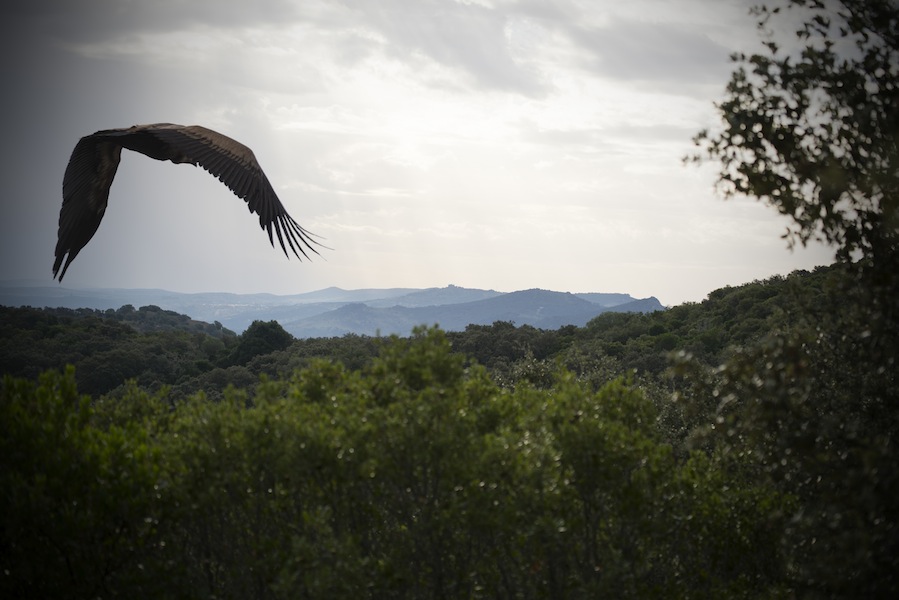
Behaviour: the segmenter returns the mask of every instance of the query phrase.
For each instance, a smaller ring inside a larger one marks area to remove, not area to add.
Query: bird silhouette
[[[201,126],[188,126],[166,123],[159,123],[98,131],[79,140],[72,153],[63,179],[63,203],[60,211],[58,235],[53,273],[61,282],[72,261],[96,233],[107,207],[110,188],[120,161],[122,147],[155,159],[200,166],[220,180],[236,195],[247,202],[249,211],[258,214],[260,226],[267,231],[270,242],[274,248],[273,229],[285,254],[289,259],[288,245],[297,258],[309,258],[306,249],[318,254],[312,244],[320,244],[287,213],[250,148],[225,135]]]

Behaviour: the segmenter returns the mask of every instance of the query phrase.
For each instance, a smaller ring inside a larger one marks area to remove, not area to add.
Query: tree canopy
[[[739,193],[765,200],[792,220],[787,236],[791,242],[821,239],[835,246],[838,259],[858,259],[861,255],[876,261],[893,261],[899,226],[899,9],[891,0],[792,0],[754,8],[766,51],[752,54],[735,54],[737,66],[729,83],[726,98],[717,105],[723,126],[715,131],[702,131],[696,139],[706,156],[720,163],[720,188],[728,195]],[[784,26],[779,18],[789,12],[800,14],[781,21],[789,23],[798,17],[800,22],[793,40],[776,34]]]
[[[682,366],[693,375],[694,393],[717,402],[714,421],[706,426],[709,443],[727,456],[752,456],[780,490],[800,500],[783,537],[792,565],[790,575],[796,592],[807,597],[887,597],[899,591],[899,458],[896,443],[899,426],[899,387],[896,376],[899,353],[899,254],[897,247],[899,212],[899,5],[889,0],[794,0],[755,7],[765,52],[733,57],[738,66],[728,86],[726,99],[717,105],[722,118],[721,130],[700,132],[695,141],[720,167],[719,183],[726,195],[744,194],[764,200],[791,219],[787,237],[791,243],[820,239],[832,245],[849,276],[832,286],[789,327],[738,353],[708,377],[705,389],[687,359]],[[777,29],[798,21],[794,38],[777,37]]]

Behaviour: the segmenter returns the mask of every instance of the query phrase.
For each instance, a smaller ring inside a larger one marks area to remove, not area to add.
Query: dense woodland
[[[12,598],[598,598],[895,598],[899,592],[899,388],[896,377],[899,354],[899,115],[899,8],[885,0],[842,0],[834,4],[787,0],[755,12],[762,32],[789,7],[802,51],[787,55],[770,39],[763,54],[733,57],[738,64],[719,109],[724,128],[697,135],[698,160],[718,162],[723,193],[756,196],[789,218],[788,242],[820,240],[834,247],[836,262],[828,267],[714,291],[705,301],[650,314],[603,314],[584,326],[548,331],[501,322],[450,334],[426,325],[407,338],[294,339],[275,322],[256,322],[241,335],[154,307],[89,310],[2,308],[0,327],[0,596]],[[850,58],[837,54],[834,38],[853,48]]]
[[[882,378],[895,398],[895,382],[828,340],[853,336],[861,353],[870,334],[841,322],[844,292],[855,287],[856,267],[840,264],[712,292],[706,301],[652,313],[607,313],[580,327],[548,331],[502,322],[454,333],[424,327],[409,338],[294,339],[275,322],[256,322],[241,335],[154,307],[93,310],[2,308],[2,396],[3,588],[9,597],[98,596],[335,597],[365,592],[372,597],[550,597],[608,595],[640,597],[792,597],[798,588],[825,589],[844,581],[853,590],[896,586],[888,551],[895,545],[894,495],[896,481],[875,477],[895,470],[889,437],[896,418],[881,407],[858,407],[853,382]]]

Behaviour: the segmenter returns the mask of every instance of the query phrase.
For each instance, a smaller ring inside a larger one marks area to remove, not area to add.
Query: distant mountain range
[[[0,282],[0,305],[15,306],[116,309],[129,303],[136,308],[153,305],[187,315],[196,320],[219,323],[240,334],[255,320],[276,320],[289,332],[297,338],[341,336],[348,333],[364,335],[408,335],[414,326],[437,324],[446,331],[463,330],[468,324],[491,324],[496,321],[509,321],[545,329],[555,329],[565,325],[581,326],[602,312],[651,312],[665,308],[655,297],[636,299],[625,293],[566,293],[535,289],[507,293],[453,286],[422,289],[404,288],[346,290],[334,287],[297,295],[212,293],[182,293],[152,289],[76,289],[21,282]]]

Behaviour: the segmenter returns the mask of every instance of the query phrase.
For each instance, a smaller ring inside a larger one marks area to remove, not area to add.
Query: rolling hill
[[[22,282],[0,283],[0,305],[15,306],[116,309],[124,305],[155,306],[187,315],[196,320],[218,322],[240,334],[255,320],[276,320],[295,337],[332,337],[350,333],[370,335],[408,335],[414,326],[438,324],[447,331],[463,330],[467,324],[490,324],[496,321],[508,321],[552,330],[565,325],[582,325],[602,312],[650,312],[664,308],[656,298],[637,299],[622,293],[567,293],[536,289],[508,293],[455,286],[421,289],[405,288],[345,290],[334,287],[297,295],[211,293],[183,293],[151,289],[76,289]]]

